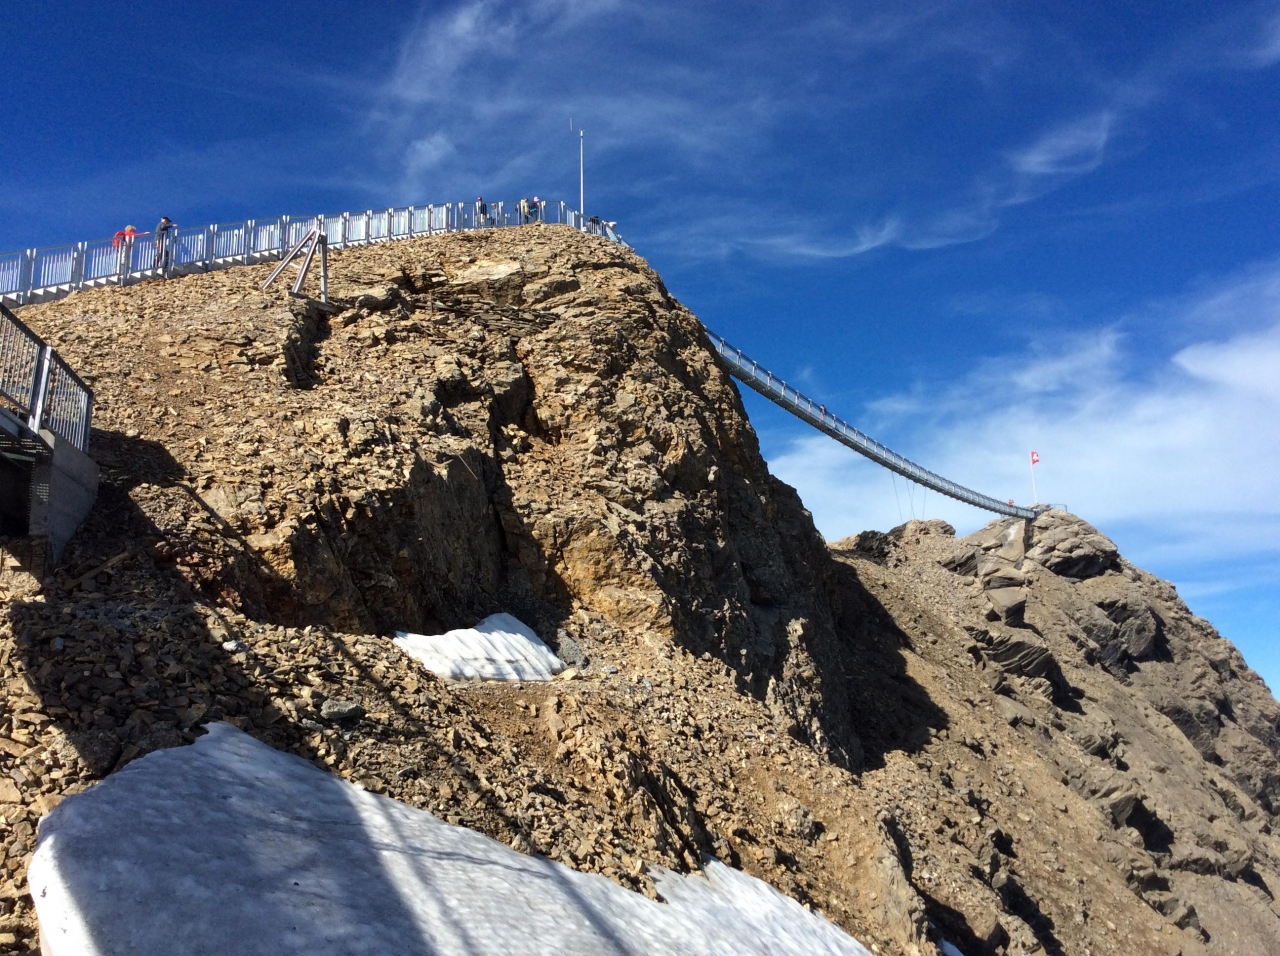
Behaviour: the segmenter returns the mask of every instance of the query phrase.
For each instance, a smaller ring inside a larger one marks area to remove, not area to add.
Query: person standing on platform
[[[172,263],[172,237],[170,233],[177,226],[167,216],[163,216],[157,226],[154,234],[155,253],[153,268],[167,272]]]
[[[134,240],[137,234],[134,226],[130,224],[113,234],[112,247],[117,250],[118,258],[117,270],[119,275],[126,275],[130,270],[132,249]]]

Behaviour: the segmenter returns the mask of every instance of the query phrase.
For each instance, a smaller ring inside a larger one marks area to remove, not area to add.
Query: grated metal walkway
[[[1037,511],[1010,504],[980,493],[944,478],[903,457],[845,422],[786,383],[719,336],[708,330],[709,339],[733,376],[784,409],[835,440],[894,472],[923,486],[973,506],[1007,516],[1028,519],[1035,518]]]

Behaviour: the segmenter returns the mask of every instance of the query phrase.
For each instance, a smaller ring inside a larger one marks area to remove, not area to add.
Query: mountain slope
[[[1065,513],[991,527],[959,543],[941,523],[916,523],[826,547],[794,491],[769,475],[735,388],[708,348],[700,325],[636,254],[561,227],[527,227],[365,247],[331,257],[335,316],[259,288],[267,265],[84,294],[21,313],[94,385],[99,401],[93,448],[105,480],[97,508],[44,585],[25,573],[22,542],[10,542],[1,656],[8,685],[0,752],[15,786],[3,792],[10,932],[31,938],[22,878],[36,820],[52,803],[146,751],[191,740],[202,722],[220,718],[375,790],[652,895],[646,864],[692,869],[707,852],[773,883],[884,952],[931,953],[944,937],[965,952],[1280,952],[1280,923],[1271,907],[1280,867],[1272,834],[1280,709],[1230,645],[1189,614],[1169,586],[1129,566],[1102,535]],[[577,679],[537,685],[447,685],[420,671],[385,636],[471,625],[497,610],[517,614],[578,670]]]

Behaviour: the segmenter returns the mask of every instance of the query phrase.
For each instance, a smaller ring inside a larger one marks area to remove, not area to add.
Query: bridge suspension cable
[[[1006,516],[1030,519],[1036,517],[1037,511],[1010,504],[980,493],[942,477],[903,457],[842,420],[773,374],[709,329],[708,336],[717,353],[725,362],[730,374],[763,396],[830,437],[895,473],[947,496],[982,509]]]

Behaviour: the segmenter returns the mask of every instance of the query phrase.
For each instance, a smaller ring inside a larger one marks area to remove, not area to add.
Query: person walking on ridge
[[[177,226],[166,216],[162,216],[156,228],[154,237],[155,253],[153,269],[159,269],[167,273],[172,261],[172,237],[169,232]]]
[[[137,234],[134,225],[128,224],[122,230],[118,230],[113,236],[112,247],[118,251],[118,260],[117,271],[120,276],[124,276],[130,271],[131,255],[134,240]]]
[[[519,202],[518,207],[520,215],[520,220],[521,224],[528,224],[530,212],[530,204],[527,197],[522,197]]]
[[[492,221],[489,219],[488,204],[484,201],[482,196],[478,196],[475,205],[475,228],[492,225]]]

